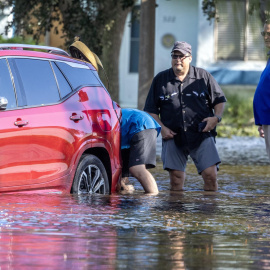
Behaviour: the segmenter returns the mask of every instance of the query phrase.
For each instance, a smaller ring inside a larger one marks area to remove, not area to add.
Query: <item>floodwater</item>
[[[206,192],[202,190],[203,183],[194,166],[189,162],[187,169],[187,178],[184,192],[170,192],[168,174],[162,170],[162,166],[159,161],[157,168],[151,170],[157,181],[160,191],[158,195],[152,196],[144,194],[140,185],[132,178],[131,182],[135,185],[136,191],[132,194],[125,194],[80,196],[64,195],[56,193],[43,193],[27,194],[22,192],[15,194],[1,194],[0,207],[0,269],[166,269],[270,269],[270,171],[267,161],[250,164],[221,164],[218,180],[219,184],[219,192]],[[264,148],[259,149],[264,153]]]

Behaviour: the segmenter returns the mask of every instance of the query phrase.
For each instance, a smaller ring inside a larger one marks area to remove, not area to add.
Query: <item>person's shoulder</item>
[[[121,109],[123,118],[127,118],[128,117],[134,113],[134,109],[130,108],[123,108]]]
[[[127,115],[134,117],[138,117],[136,116],[147,114],[147,113],[141,110],[133,108],[124,108],[126,109],[122,109],[122,112],[126,115]]]
[[[171,68],[164,70],[158,73],[157,74],[155,77],[157,79],[162,78],[171,74],[172,70],[172,68]]]
[[[146,112],[138,109],[134,109],[134,115],[135,115],[141,118],[147,118],[152,117]]]
[[[212,80],[213,76],[212,77],[211,73],[204,69],[199,67],[191,66],[192,70],[193,69],[192,71],[195,76],[195,78],[204,78],[206,82],[207,81]]]
[[[129,111],[129,109],[127,108],[121,108],[122,115],[128,113]]]
[[[162,85],[167,82],[171,80],[175,77],[173,71],[173,69],[171,68],[164,70],[160,72],[155,76],[153,81],[154,83],[155,84]]]
[[[204,69],[199,67],[191,66],[194,70],[195,72],[201,75],[207,75],[207,76],[211,74],[208,72],[208,71]]]

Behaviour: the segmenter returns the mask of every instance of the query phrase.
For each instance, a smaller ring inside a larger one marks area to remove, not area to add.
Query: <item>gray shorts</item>
[[[138,165],[146,164],[146,168],[154,168],[156,165],[156,147],[157,131],[154,129],[147,129],[135,134],[132,138],[129,149],[122,149],[121,151],[123,164],[122,173],[122,177],[129,177],[129,168]]]
[[[210,137],[203,140],[199,147],[189,151],[185,150],[184,151],[179,147],[175,145],[174,139],[166,140],[162,140],[162,153],[161,157],[163,162],[163,168],[166,170],[174,170],[185,171],[187,161],[189,154],[192,159],[196,167],[199,174],[206,169],[214,165],[218,165],[221,162],[216,148],[214,138]]]

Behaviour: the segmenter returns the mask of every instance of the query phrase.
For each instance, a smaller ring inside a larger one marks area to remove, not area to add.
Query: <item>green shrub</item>
[[[33,44],[34,46],[35,42],[34,43],[33,39],[29,38],[24,38],[17,36],[10,38],[8,38],[6,39],[1,36],[0,37],[0,43],[10,43],[25,44]]]
[[[254,123],[253,108],[253,97],[255,89],[255,85],[253,88],[245,88],[238,86],[232,86],[230,87],[222,87],[227,99],[223,116],[222,122],[218,126],[217,130],[218,136],[222,137],[241,136],[258,136],[257,125],[256,127]]]

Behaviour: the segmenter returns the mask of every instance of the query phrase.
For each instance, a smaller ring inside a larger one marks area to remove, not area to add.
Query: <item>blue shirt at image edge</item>
[[[268,63],[261,75],[260,80],[254,95],[253,106],[255,122],[256,125],[270,125],[270,63],[268,60]]]

